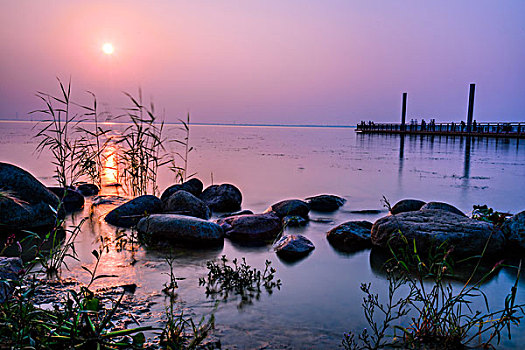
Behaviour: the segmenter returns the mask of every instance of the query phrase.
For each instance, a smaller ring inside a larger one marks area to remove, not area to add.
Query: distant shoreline
[[[215,126],[254,127],[276,127],[299,128],[356,128],[356,125],[332,125],[310,124],[274,124],[252,123],[207,123],[193,122],[189,124],[192,126]],[[8,119],[4,119],[0,118],[0,122],[23,122],[30,123],[41,122],[45,120],[26,120]],[[98,122],[101,124],[120,124],[125,125],[130,123],[114,122]],[[178,125],[180,122],[166,122],[165,125]],[[88,124],[93,122],[83,122]]]

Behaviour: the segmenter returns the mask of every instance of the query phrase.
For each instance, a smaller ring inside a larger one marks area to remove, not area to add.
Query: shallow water
[[[474,139],[469,143],[463,138],[369,135],[360,135],[348,128],[319,128],[204,126],[194,125],[191,129],[190,143],[196,149],[190,153],[189,167],[206,185],[230,182],[240,188],[243,194],[243,208],[261,212],[275,202],[289,198],[301,198],[324,193],[336,194],[348,199],[343,208],[332,214],[311,213],[311,218],[329,218],[333,223],[310,222],[306,227],[288,230],[306,235],[317,247],[307,258],[294,264],[283,263],[269,247],[243,247],[226,240],[222,248],[202,251],[175,249],[175,275],[186,279],[180,281],[178,293],[181,306],[196,315],[210,314],[214,309],[213,301],[206,299],[203,288],[198,286],[198,279],[206,273],[206,261],[225,255],[230,259],[245,257],[249,265],[262,268],[266,259],[271,260],[283,287],[269,295],[263,292],[259,299],[239,310],[239,299],[221,303],[215,311],[217,335],[224,348],[335,348],[340,344],[343,332],[362,329],[365,325],[360,306],[363,294],[358,287],[363,282],[371,282],[374,290],[384,295],[386,286],[385,279],[375,266],[376,257],[367,250],[353,254],[337,253],[328,243],[324,235],[332,226],[351,220],[374,220],[387,214],[380,199],[385,196],[392,204],[405,197],[448,202],[469,213],[473,204],[486,204],[498,210],[514,213],[524,210],[525,143],[514,140]],[[169,253],[126,243],[122,250],[115,239],[120,233],[99,218],[85,224],[76,244],[80,260],[88,266],[93,263],[92,250],[99,246],[100,237],[108,237],[111,248],[103,257],[99,273],[115,274],[120,277],[100,282],[99,286],[137,283],[138,289],[133,298],[157,302],[151,308],[152,315],[140,316],[145,324],[154,323],[163,313],[166,300],[160,291],[168,280],[168,266],[164,259]],[[33,153],[38,141],[34,137],[33,124],[28,122],[0,122],[0,160],[16,164],[29,171],[47,185],[54,185],[50,154],[44,153],[39,157]],[[515,278],[511,270],[502,270],[483,287],[493,307],[500,307]],[[64,274],[87,282],[88,276],[80,267],[80,263],[70,262],[71,271]],[[503,347],[517,347],[525,341],[524,329],[515,329],[512,341],[506,341]],[[161,191],[174,182],[173,174],[161,170],[158,183]],[[522,277],[518,292],[519,302],[525,302],[525,281]],[[380,214],[368,215],[349,212],[364,209],[380,209]],[[70,221],[77,222],[87,213],[87,204],[85,211],[74,215]],[[178,125],[167,128],[170,135],[179,136]],[[110,210],[110,206],[100,206],[96,212],[99,216]],[[104,188],[105,193],[122,193],[122,189]]]

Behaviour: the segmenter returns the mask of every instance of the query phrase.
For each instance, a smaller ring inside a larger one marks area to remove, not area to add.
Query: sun
[[[107,55],[110,55],[114,53],[114,48],[112,44],[110,43],[104,43],[102,47],[102,51]]]

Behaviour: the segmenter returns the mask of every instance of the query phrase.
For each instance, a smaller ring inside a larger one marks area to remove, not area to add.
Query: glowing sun
[[[112,44],[110,43],[104,43],[102,47],[102,51],[107,55],[110,55],[114,53],[114,48]]]

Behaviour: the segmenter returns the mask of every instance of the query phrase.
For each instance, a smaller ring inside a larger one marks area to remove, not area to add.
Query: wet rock
[[[288,216],[300,216],[306,219],[310,210],[309,205],[305,202],[301,200],[297,199],[292,199],[290,200],[285,200],[274,204],[265,211],[264,213],[273,212],[281,218]]]
[[[264,242],[272,240],[281,232],[282,228],[281,218],[272,213],[267,213],[265,214],[259,214],[235,216],[218,220],[217,223],[224,229],[225,235],[233,241],[250,242]]]
[[[525,211],[522,211],[506,220],[502,226],[502,231],[505,235],[507,239],[507,247],[511,250],[523,253],[525,252]]]
[[[144,216],[161,212],[162,210],[162,203],[160,199],[151,195],[144,195],[135,198],[123,204],[109,212],[105,217],[105,221],[113,225],[121,227],[127,227],[127,228],[135,226]]]
[[[46,188],[43,184],[26,171],[16,166],[6,163],[0,162],[0,190],[2,194],[0,197],[0,231],[24,230],[35,231],[47,230],[53,227],[56,221],[56,214],[51,208],[57,209],[59,206],[59,200],[57,196]],[[58,217],[63,218],[66,211],[60,208]]]
[[[100,190],[98,186],[94,184],[84,183],[77,186],[76,189],[79,193],[86,197],[96,195],[98,194]]]
[[[233,185],[229,184],[224,184],[220,185],[212,185],[206,188],[202,193],[200,198],[206,203],[211,210],[218,212],[222,212],[235,211],[241,208],[242,199],[242,195],[239,189]]]
[[[69,212],[78,211],[84,207],[84,197],[78,192],[71,188],[53,187],[48,187],[48,189],[56,195],[61,200],[66,211]]]
[[[163,202],[163,212],[191,216],[196,217],[207,220],[211,214],[210,210],[206,204],[198,198],[192,194],[184,190],[179,190],[171,195],[170,197]]]
[[[0,303],[5,302],[8,297],[12,292],[14,288],[13,281],[17,281],[23,269],[23,264],[21,259],[16,257],[6,258],[8,257],[0,257],[0,281],[2,281],[0,284]]]
[[[391,214],[397,214],[405,212],[415,211],[420,210],[422,206],[426,204],[426,202],[420,200],[412,199],[405,199],[396,203],[391,209]]]
[[[218,225],[214,223],[200,219],[176,214],[154,214],[140,220],[137,226],[138,232],[154,242],[161,241],[176,245],[181,245],[195,247],[210,246],[222,244],[224,233],[222,228]]]
[[[287,216],[282,219],[282,221],[284,226],[289,227],[294,227],[305,226],[308,222],[306,219],[300,216]]]
[[[332,212],[338,209],[343,206],[346,201],[345,199],[334,195],[316,195],[318,196],[310,197],[306,198],[306,200],[309,205],[311,210],[322,212]]]
[[[305,237],[301,235],[283,235],[274,245],[273,247],[275,251],[279,256],[283,258],[292,260],[301,258],[309,254],[315,247],[311,241]]]
[[[180,190],[183,190],[190,193],[196,197],[200,197],[203,189],[203,184],[198,178],[193,178],[181,184],[175,184],[167,188],[162,194],[160,198],[163,201],[167,200],[170,196]]]
[[[327,239],[332,246],[337,250],[347,252],[352,252],[371,247],[372,246],[371,237],[371,229],[373,225],[371,222],[365,221],[349,221],[338,226],[330,230],[327,234]]]
[[[344,211],[351,214],[357,214],[370,215],[374,215],[379,214],[383,211],[382,210],[370,209],[367,209],[363,210],[356,210]]]
[[[489,223],[472,219],[448,211],[428,209],[427,210],[413,211],[403,213],[392,216],[383,217],[375,222],[372,228],[371,237],[373,244],[385,248],[390,244],[394,249],[406,248],[402,235],[411,243],[415,239],[416,246],[420,254],[427,254],[431,248],[444,244],[448,247],[453,247],[453,256],[468,257],[481,254],[488,240],[486,255],[502,254],[505,243],[505,238],[502,232]]]
[[[225,218],[233,216],[245,215],[249,215],[254,214],[251,210],[241,210],[243,211],[238,211],[236,212],[223,214],[218,217],[220,218]]]
[[[128,199],[124,197],[112,195],[101,195],[93,198],[92,203],[92,205],[96,206],[103,205],[113,205],[120,204],[124,203],[128,201]]]
[[[428,209],[437,210],[442,210],[451,212],[459,215],[466,216],[462,211],[455,207],[449,204],[442,202],[429,202],[422,206],[420,210],[430,210]]]

